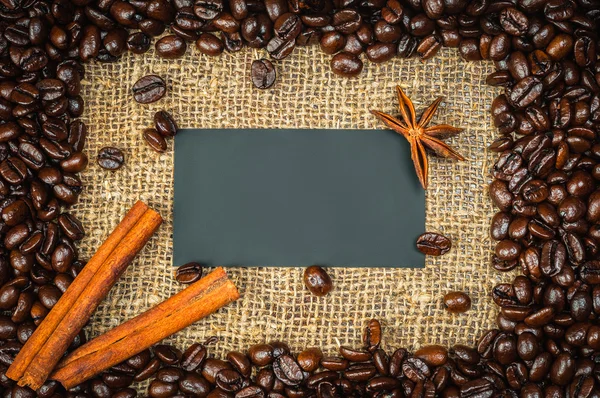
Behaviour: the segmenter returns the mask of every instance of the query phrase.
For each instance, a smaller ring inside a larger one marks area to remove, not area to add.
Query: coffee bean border
[[[494,60],[496,69],[486,83],[506,89],[492,104],[492,120],[502,135],[490,148],[500,154],[492,170],[491,199],[500,210],[492,219],[491,236],[498,241],[492,265],[501,272],[521,267],[524,274],[493,289],[493,300],[501,307],[496,328],[484,334],[476,348],[427,346],[412,354],[401,348],[389,354],[378,347],[382,332],[375,321],[369,325],[363,349],[340,348],[340,356],[323,358],[318,349],[308,349],[294,357],[285,343],[275,342],[250,347],[247,353],[230,352],[225,359],[207,358],[207,344],[195,344],[182,354],[178,349],[160,344],[67,393],[52,381],[37,392],[37,396],[136,396],[129,384],[155,376],[148,390],[152,397],[185,395],[238,397],[421,396],[598,396],[600,383],[600,329],[596,318],[600,311],[600,264],[598,260],[600,197],[598,193],[600,146],[597,138],[600,128],[600,68],[598,64],[598,25],[600,6],[595,0],[472,0],[195,0],[70,0],[39,1],[1,0],[0,5],[0,178],[1,211],[0,298],[0,385],[5,396],[36,396],[35,392],[16,386],[3,373],[23,344],[84,265],[77,258],[76,242],[85,236],[81,222],[61,208],[75,204],[83,186],[77,174],[88,165],[83,149],[87,127],[79,120],[85,105],[79,93],[85,72],[83,64],[93,59],[111,63],[127,50],[141,54],[150,48],[153,36],[162,36],[167,26],[172,32],[155,42],[156,53],[168,59],[183,56],[189,41],[195,41],[199,51],[209,55],[238,51],[244,46],[263,48],[276,60],[290,55],[296,46],[319,44],[325,53],[332,54],[331,67],[336,74],[351,77],[362,71],[362,53],[371,62],[384,62],[396,56],[430,58],[443,46],[456,47],[467,61]],[[83,331],[70,349],[86,341]]]

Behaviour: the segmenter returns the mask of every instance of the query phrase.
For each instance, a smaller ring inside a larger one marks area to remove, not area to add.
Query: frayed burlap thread
[[[210,59],[193,48],[180,60],[161,60],[152,51],[143,56],[126,55],[117,63],[88,65],[83,93],[87,107],[84,119],[89,129],[86,151],[92,161],[82,176],[86,189],[73,211],[83,222],[88,234],[80,247],[81,256],[89,258],[137,198],[145,201],[165,218],[165,223],[106,298],[94,315],[87,331],[95,337],[156,304],[183,288],[173,279],[172,254],[173,164],[172,141],[164,154],[156,154],[143,142],[142,129],[153,126],[152,115],[159,109],[169,110],[183,128],[318,128],[373,129],[383,128],[369,112],[371,108],[394,114],[398,112],[395,85],[401,84],[420,112],[439,95],[446,97],[432,123],[465,127],[464,133],[448,141],[468,160],[460,163],[432,157],[427,204],[427,230],[441,232],[452,238],[453,248],[445,257],[427,257],[425,269],[329,269],[336,288],[327,297],[314,297],[302,286],[302,268],[230,268],[228,272],[242,293],[242,299],[170,338],[182,348],[216,334],[221,340],[212,351],[219,355],[230,349],[243,350],[251,344],[272,340],[288,341],[294,351],[309,346],[318,346],[328,353],[335,353],[339,345],[359,346],[363,327],[369,318],[380,318],[384,327],[384,345],[414,348],[424,344],[473,344],[478,336],[495,321],[496,309],[490,297],[491,287],[508,278],[489,267],[493,246],[488,233],[490,219],[494,212],[487,194],[489,171],[495,155],[486,150],[496,133],[488,111],[497,91],[485,85],[485,76],[494,69],[491,63],[469,63],[460,59],[455,50],[444,49],[437,57],[426,62],[399,59],[380,65],[366,62],[363,73],[355,79],[341,79],[330,72],[329,57],[315,48],[298,48],[290,58],[276,63],[278,77],[274,88],[262,91],[251,86],[250,62],[267,54],[254,49]],[[166,78],[169,89],[162,101],[149,105],[135,104],[130,91],[134,81],[151,72]],[[473,308],[464,315],[452,315],[443,310],[442,295],[451,290],[466,291],[473,299]],[[126,153],[126,166],[115,172],[103,170],[94,162],[99,150],[106,145],[120,148]]]

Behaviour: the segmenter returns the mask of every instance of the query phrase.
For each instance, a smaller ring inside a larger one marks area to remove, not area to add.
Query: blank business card
[[[415,249],[415,240],[425,229],[425,196],[416,176],[406,140],[397,134],[387,130],[251,129],[183,129],[175,138],[174,266],[196,261],[210,265],[237,266],[306,266],[314,264],[353,267],[424,267],[424,256]]]

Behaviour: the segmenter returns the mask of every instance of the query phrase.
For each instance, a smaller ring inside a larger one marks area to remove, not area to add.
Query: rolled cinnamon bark
[[[31,362],[18,382],[19,386],[27,386],[35,390],[41,387],[61,358],[63,354],[97,307],[137,254],[154,233],[163,220],[154,210],[148,209],[107,258],[72,305],[71,310],[67,312],[35,356],[35,360]]]
[[[155,307],[124,323],[80,347],[63,360],[50,378],[58,381],[67,389],[71,388],[107,369],[148,348],[159,341],[205,317],[239,298],[239,294],[234,284],[230,281],[222,268],[217,268],[210,274]]]
[[[148,210],[148,206],[139,200],[129,211],[103,244],[99,248],[52,309],[43,320],[20,351],[7,371],[6,376],[13,380],[18,381],[24,374],[27,368],[67,313],[78,300],[83,291],[108,257],[131,229],[136,225],[144,213]]]

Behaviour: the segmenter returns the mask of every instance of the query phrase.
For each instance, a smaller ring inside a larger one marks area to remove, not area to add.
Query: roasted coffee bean
[[[323,35],[320,40],[320,47],[323,52],[327,54],[334,54],[340,51],[344,48],[346,44],[346,40],[345,36],[338,32],[332,31],[333,32],[328,32]]]
[[[297,360],[300,367],[306,372],[312,372],[316,370],[320,366],[320,362],[323,357],[323,354],[319,348],[310,348],[303,351],[298,355]]]
[[[451,240],[443,235],[436,233],[428,232],[423,234],[418,237],[416,245],[418,250],[427,255],[438,256],[445,254],[451,249]]]
[[[365,347],[371,352],[377,349],[381,343],[382,331],[380,322],[376,319],[371,319],[364,330],[363,337],[363,343]]]
[[[276,77],[276,71],[272,63],[269,60],[263,59],[253,61],[251,68],[251,78],[252,82],[256,88],[262,89],[266,89],[271,87],[275,83]]]
[[[176,348],[165,344],[161,344],[155,346],[153,350],[157,358],[165,364],[169,365],[173,365],[178,364],[183,354]]]
[[[526,15],[520,11],[513,7],[509,7],[504,9],[500,14],[500,23],[505,32],[511,35],[516,36],[521,36],[525,34],[529,28],[529,21]]]
[[[178,282],[184,284],[190,284],[198,280],[202,277],[203,269],[202,265],[198,263],[191,262],[181,266],[178,268],[175,274],[175,277]]]
[[[217,379],[217,375],[224,370],[228,370],[232,368],[229,363],[219,359],[212,358],[208,358],[204,363],[202,370],[202,375],[210,384],[215,384]]]
[[[519,108],[524,108],[533,103],[541,95],[543,86],[541,81],[536,76],[527,76],[519,81],[510,91],[508,98],[513,105]]]
[[[211,389],[209,382],[197,373],[192,372],[186,374],[183,378],[179,380],[178,385],[180,392],[194,396],[208,396],[208,394]]]
[[[305,269],[303,279],[305,285],[309,291],[313,294],[317,296],[323,296],[328,294],[332,290],[333,286],[332,281],[330,277],[324,269],[318,266],[311,266]]]
[[[58,223],[63,233],[72,240],[76,241],[82,239],[85,235],[84,229],[82,223],[74,215],[67,213],[62,213],[58,218]]]
[[[183,353],[181,361],[181,365],[184,370],[191,372],[195,370],[200,368],[207,356],[207,351],[205,346],[198,343],[194,343]]]
[[[355,55],[348,52],[340,52],[332,57],[330,65],[333,72],[338,75],[344,77],[350,77],[359,75],[363,68],[363,64],[361,60]]]
[[[335,357],[325,357],[321,359],[321,366],[326,369],[328,370],[337,371],[341,371],[347,369],[349,365],[349,361],[343,358]]]
[[[176,135],[178,128],[177,124],[171,115],[171,114],[165,111],[160,111],[155,113],[154,118],[154,122],[156,130],[164,136],[167,137],[172,137]]]
[[[430,345],[419,348],[414,354],[415,356],[420,359],[430,366],[438,367],[444,365],[448,359],[448,351],[445,347],[438,345]]]
[[[248,355],[250,359],[253,364],[260,367],[265,366],[271,364],[274,358],[273,353],[273,347],[268,344],[258,344],[250,347],[248,351]]]
[[[471,306],[471,299],[466,293],[462,292],[449,292],[444,297],[444,304],[447,310],[452,313],[461,313],[465,312],[469,310]]]
[[[273,365],[273,369],[275,376],[287,386],[295,386],[300,384],[304,380],[304,376],[302,370],[296,361],[292,356],[286,354],[280,356],[274,361]]]
[[[123,153],[120,149],[112,147],[103,147],[98,153],[97,157],[97,161],[98,165],[104,169],[109,170],[117,170],[122,167],[125,161],[125,158]]]
[[[214,35],[210,33],[202,33],[196,41],[196,46],[201,53],[211,56],[217,56],[221,54],[224,50],[224,45],[221,39]]]
[[[185,54],[187,47],[186,43],[183,39],[178,36],[174,35],[170,35],[160,38],[155,44],[155,48],[157,53],[160,57],[168,59],[172,59],[181,57]]]
[[[158,101],[166,94],[166,84],[160,76],[154,75],[148,75],[139,79],[132,87],[133,95],[136,102],[146,104]]]
[[[163,135],[159,133],[156,129],[152,128],[148,128],[143,131],[143,137],[146,142],[151,148],[157,152],[161,153],[166,151],[167,147],[167,143]]]
[[[291,54],[294,49],[295,45],[295,41],[291,40],[286,41],[281,39],[278,37],[273,37],[266,46],[267,50],[273,59],[280,60],[285,58]]]

